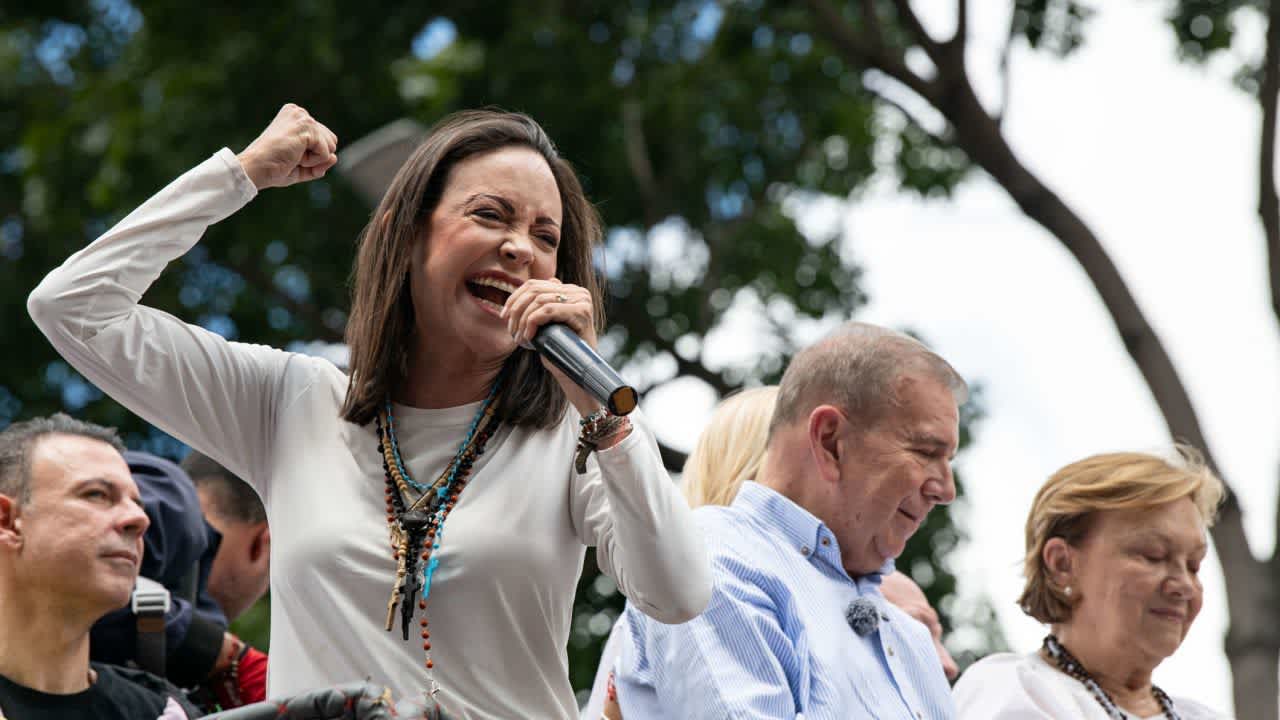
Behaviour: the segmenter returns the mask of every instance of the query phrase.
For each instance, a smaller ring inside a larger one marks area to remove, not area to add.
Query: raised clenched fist
[[[336,163],[337,136],[302,108],[290,103],[283,106],[269,125],[238,157],[248,176],[259,190],[269,187],[282,187],[319,178]]]

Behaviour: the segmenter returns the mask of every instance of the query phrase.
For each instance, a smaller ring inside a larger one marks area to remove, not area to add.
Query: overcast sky
[[[1230,64],[1201,69],[1176,63],[1172,37],[1162,19],[1166,2],[1108,0],[1090,23],[1085,47],[1066,62],[1022,48],[1013,54],[1012,101],[1004,124],[1015,151],[1094,228],[1125,277],[1187,383],[1218,462],[1241,498],[1254,552],[1270,553],[1280,453],[1280,334],[1267,306],[1264,242],[1256,217],[1256,148],[1259,118],[1250,99],[1229,85]],[[1014,606],[1021,587],[1022,525],[1036,488],[1059,466],[1093,453],[1121,449],[1162,450],[1170,441],[1161,417],[1084,273],[1051,236],[1024,218],[1000,188],[979,173],[950,200],[925,202],[878,188],[854,200],[845,218],[852,255],[863,268],[871,302],[860,319],[917,330],[970,380],[982,384],[988,416],[978,427],[975,445],[957,460],[971,496],[966,524],[973,540],[957,560],[961,595],[988,594],[1015,651],[1035,649],[1046,631]],[[1157,670],[1155,681],[1172,694],[1192,697],[1226,711],[1231,709],[1229,669],[1221,647],[1227,617],[1221,569],[1212,555],[1202,571],[1206,592],[1204,609],[1180,651]],[[995,58],[1007,16],[1007,3],[983,2],[974,5],[970,59],[980,93],[993,106],[999,90]],[[665,440],[686,448],[707,418],[688,407],[713,402],[706,392],[683,383],[651,397],[649,407]],[[932,28],[948,28],[953,2],[917,2]],[[1245,29],[1247,47],[1260,48],[1260,26]],[[675,395],[681,396],[679,413],[668,410]]]

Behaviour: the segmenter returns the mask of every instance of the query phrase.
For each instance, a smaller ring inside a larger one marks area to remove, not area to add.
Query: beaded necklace
[[[439,692],[434,677],[428,621],[425,613],[433,575],[439,563],[435,553],[440,547],[445,521],[466,485],[474,462],[483,454],[486,444],[501,425],[494,413],[501,376],[495,383],[476,414],[454,457],[438,478],[428,486],[415,482],[401,460],[391,402],[386,400],[376,419],[379,442],[378,447],[386,480],[385,497],[390,543],[397,565],[396,577],[388,604],[385,627],[389,631],[393,628],[396,606],[400,607],[403,640],[409,640],[409,628],[415,613],[415,597],[421,592],[416,608],[425,612],[419,622],[424,653],[424,665],[430,676],[429,696]]]
[[[1109,717],[1118,720],[1127,720],[1128,716],[1120,709],[1109,695],[1083,666],[1060,642],[1055,635],[1051,634],[1044,638],[1043,648],[1059,669],[1085,686],[1107,713]],[[1167,720],[1180,720],[1168,695],[1157,686],[1152,685],[1152,693]]]

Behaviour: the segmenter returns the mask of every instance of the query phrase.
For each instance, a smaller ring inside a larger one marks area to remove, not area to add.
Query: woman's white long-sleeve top
[[[29,313],[60,354],[93,383],[135,413],[208,455],[251,483],[264,499],[271,529],[272,597],[269,691],[272,697],[367,678],[389,686],[397,697],[420,694],[429,682],[416,625],[405,642],[398,623],[391,633],[383,628],[395,572],[385,515],[384,478],[375,429],[346,422],[338,416],[349,378],[327,361],[263,346],[233,342],[138,302],[166,265],[193,247],[208,227],[237,211],[257,194],[233,153],[224,149],[179,178],[46,277],[28,298]],[[636,430],[619,445],[595,454],[585,475],[571,469],[579,416],[571,407],[559,425],[543,430],[503,427],[474,467],[471,480],[445,525],[427,610],[440,703],[463,718],[567,718],[577,716],[565,658],[575,590],[587,546],[595,546],[599,563],[631,600],[662,622],[683,622],[702,612],[711,592],[706,554],[685,502],[665,472],[654,439],[639,415],[632,415]],[[394,407],[403,460],[414,477],[429,482],[448,465],[479,404],[435,410]]]

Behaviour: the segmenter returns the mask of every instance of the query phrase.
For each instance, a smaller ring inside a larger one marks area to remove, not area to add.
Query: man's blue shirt
[[[853,579],[844,571],[835,534],[814,516],[775,491],[753,482],[745,482],[731,507],[700,507],[695,513],[710,549],[715,585],[711,603],[700,617],[680,625],[662,625],[629,606],[624,615],[627,635],[618,664],[616,682],[623,716],[629,720],[668,718],[842,718],[873,718],[877,720],[949,720],[955,713],[949,687],[927,628],[885,600],[879,589],[881,575],[894,569],[891,560],[879,572]],[[846,620],[845,609],[858,597],[868,598],[881,612],[878,629],[863,637],[855,633]]]

